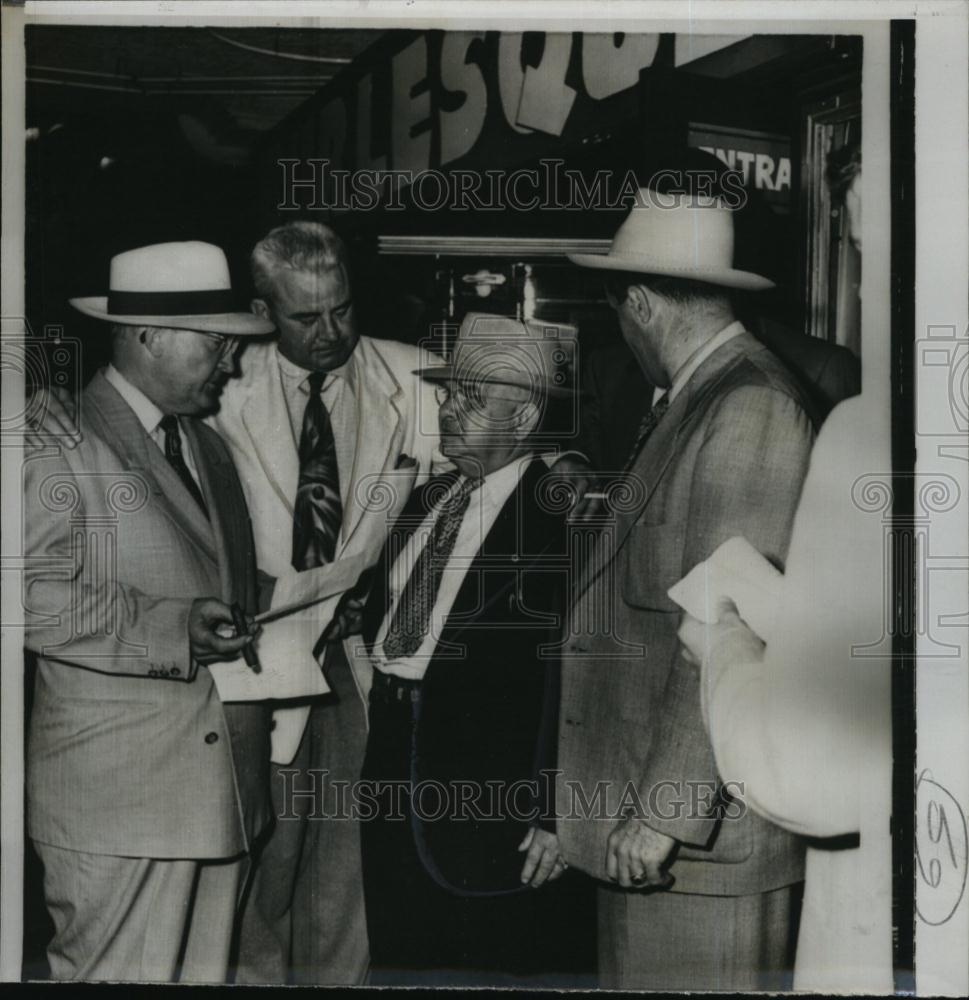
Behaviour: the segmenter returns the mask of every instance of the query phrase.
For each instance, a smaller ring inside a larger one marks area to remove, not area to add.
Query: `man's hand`
[[[526,857],[521,876],[521,882],[537,888],[547,881],[553,881],[561,876],[568,866],[561,855],[556,834],[532,826],[518,848],[518,852],[527,851]]]
[[[606,869],[608,877],[625,888],[648,888],[669,889],[675,881],[666,869],[671,864],[677,841],[652,829],[641,819],[630,817],[621,821],[610,834],[607,843]]]
[[[367,600],[360,598],[348,598],[337,607],[333,620],[322,633],[321,641],[325,642],[340,641],[349,636],[359,634],[362,628],[363,610]]]
[[[684,614],[678,633],[682,648],[682,655],[687,662],[699,666],[710,660],[711,654],[730,645],[730,662],[756,663],[763,659],[765,644],[747,625],[739,616],[736,606],[731,602],[725,605],[716,624],[709,625],[700,621],[688,613]]]
[[[50,386],[38,389],[32,393],[27,405],[27,412],[39,411],[31,420],[27,434],[31,445],[36,446],[50,438],[55,438],[57,443],[69,449],[75,448],[81,439],[77,418],[77,399],[68,391],[62,387]]]
[[[261,631],[248,617],[249,631],[243,636],[228,635],[224,633],[234,632],[233,619],[229,606],[216,598],[201,598],[193,601],[188,618],[188,631],[191,655],[198,663],[205,664],[219,660],[233,660]]]
[[[574,452],[568,452],[560,457],[550,466],[550,470],[567,478],[569,484],[576,496],[569,517],[574,520],[583,520],[600,511],[604,505],[600,494],[591,495],[592,488],[598,483],[590,463],[582,456]]]

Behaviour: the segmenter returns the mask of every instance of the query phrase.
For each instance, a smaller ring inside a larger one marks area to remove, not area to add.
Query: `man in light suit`
[[[252,515],[258,568],[273,576],[358,556],[374,563],[389,529],[415,484],[423,483],[441,458],[438,451],[437,404],[432,390],[413,373],[435,357],[416,347],[359,335],[346,250],[336,233],[317,222],[293,222],[272,230],[252,251],[252,265],[256,294],[252,309],[279,330],[278,339],[249,346],[240,359],[241,377],[228,386],[212,425],[226,441],[237,465]],[[325,645],[322,665],[332,693],[307,705],[278,707],[274,717],[272,786],[276,826],[260,853],[252,894],[245,908],[241,936],[239,981],[268,983],[359,984],[366,976],[369,961],[361,880],[358,823],[346,817],[335,817],[334,781],[358,779],[366,738],[365,706],[339,641]],[[315,607],[293,626],[312,649],[334,609],[335,600]],[[320,492],[320,506],[314,507],[313,490]],[[316,789],[316,796],[290,794]]]
[[[112,259],[109,296],[71,300],[79,310],[113,324],[112,363],[94,376],[79,398],[79,442],[64,454],[36,440],[29,443],[25,469],[27,646],[39,655],[27,754],[28,830],[44,866],[44,894],[56,930],[47,952],[55,979],[221,982],[227,977],[231,936],[248,864],[245,854],[268,822],[269,715],[261,704],[222,704],[206,663],[237,656],[252,635],[225,637],[234,602],[250,613],[257,610],[257,582],[252,538],[243,493],[229,454],[218,436],[194,418],[213,407],[233,368],[238,336],[266,333],[271,324],[247,313],[232,313],[228,270],[222,250],[204,243],[175,243],[135,249]]]
[[[796,885],[803,878],[803,851],[796,838],[750,812],[729,797],[735,775],[719,775],[701,715],[698,669],[678,655],[678,610],[666,590],[731,536],[744,535],[772,562],[783,561],[814,434],[802,394],[789,371],[734,320],[728,292],[767,288],[769,280],[733,267],[733,221],[729,211],[710,200],[663,196],[644,188],[606,255],[575,255],[574,263],[607,271],[607,294],[624,336],[650,384],[658,387],[627,463],[629,491],[578,580],[563,655],[558,800],[576,806],[557,826],[565,859],[615,887],[599,890],[601,985],[618,988],[740,990],[782,988],[790,964],[787,948]],[[599,790],[601,808],[585,808]]]

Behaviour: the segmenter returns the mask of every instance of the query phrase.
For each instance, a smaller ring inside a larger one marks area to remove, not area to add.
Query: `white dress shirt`
[[[357,420],[353,373],[353,354],[343,366],[327,373],[321,388],[321,398],[329,415],[334,437],[342,500],[346,503],[346,494],[356,449]],[[295,445],[298,449],[301,436],[304,416],[309,397],[309,379],[312,373],[288,360],[278,349],[278,344],[274,347],[277,352],[285,398]]]
[[[126,379],[113,365],[109,364],[105,371],[105,378],[118,392],[133,411],[148,435],[161,451],[165,455],[165,433],[160,424],[165,415],[145,394]],[[190,444],[180,429],[180,435],[182,442],[182,454],[190,473],[201,491],[201,485],[195,458]]]
[[[460,487],[466,476],[459,477],[448,492],[444,494],[419,527],[408,540],[391,569],[388,582],[389,600],[387,613],[378,631],[373,649],[373,665],[382,672],[410,679],[420,680],[437,649],[439,637],[466,575],[502,508],[517,486],[523,472],[533,460],[533,455],[520,457],[485,477],[472,493],[451,554],[442,575],[428,630],[419,648],[412,655],[389,660],[383,653],[383,643],[401,596],[421,551],[428,542],[443,505]]]
[[[676,372],[668,389],[655,387],[652,402],[653,407],[667,392],[671,404],[692,376],[707,358],[728,342],[745,331],[743,324],[735,320],[696,350]]]

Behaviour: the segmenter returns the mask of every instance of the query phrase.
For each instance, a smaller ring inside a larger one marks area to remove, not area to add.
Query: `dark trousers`
[[[441,985],[594,987],[596,918],[594,885],[582,875],[572,871],[540,888],[496,896],[461,896],[439,885],[427,872],[415,845],[408,793],[414,717],[419,686],[412,691],[373,690],[370,701],[370,730],[362,777],[375,791],[376,814],[361,824],[365,905],[371,954],[371,985]],[[381,790],[380,783],[395,783]]]

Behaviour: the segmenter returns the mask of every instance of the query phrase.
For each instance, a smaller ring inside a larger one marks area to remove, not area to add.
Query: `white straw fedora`
[[[598,269],[645,273],[677,277],[743,290],[763,290],[774,286],[774,282],[764,276],[733,268],[734,234],[732,211],[716,199],[679,195],[662,195],[651,189],[640,188],[631,212],[616,233],[609,251],[604,254],[569,254],[569,259],[580,266]]]
[[[239,336],[260,335],[272,332],[274,327],[271,321],[247,312],[235,311],[226,256],[219,247],[199,241],[153,244],[113,256],[110,265],[109,291],[107,296],[72,298],[69,303],[81,312],[98,319],[127,325],[164,327]]]
[[[429,381],[444,381],[455,379],[465,382],[506,385],[529,389],[533,394],[559,398],[571,396],[574,391],[574,365],[578,330],[572,325],[539,320],[524,321],[491,314],[468,313],[461,324],[453,349],[450,364],[420,369],[414,373]]]

